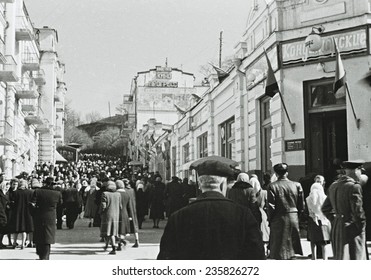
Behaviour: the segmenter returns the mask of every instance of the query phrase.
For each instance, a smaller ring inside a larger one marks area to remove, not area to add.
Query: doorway
[[[334,180],[339,163],[348,159],[347,127],[345,94],[340,92],[333,94],[333,79],[324,79],[315,81],[304,83],[305,92],[306,132],[306,173],[316,174],[325,176],[327,186]]]

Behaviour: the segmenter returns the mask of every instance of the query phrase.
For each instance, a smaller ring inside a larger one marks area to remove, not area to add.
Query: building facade
[[[209,76],[209,89],[199,97],[203,98],[183,112],[162,141],[155,141],[159,147],[165,147],[165,142],[170,143],[169,149],[171,174],[181,177],[193,177],[189,167],[193,161],[205,156],[218,155],[230,158],[238,162],[242,170],[262,176],[265,172],[272,173],[272,165],[284,161],[290,165],[290,178],[297,180],[309,174],[323,174],[330,183],[333,178],[335,163],[344,160],[363,158],[369,165],[371,161],[371,112],[370,85],[363,82],[362,77],[370,70],[370,32],[371,0],[355,1],[318,0],[274,1],[256,0],[251,3],[245,30],[235,48],[234,67],[228,70],[228,77],[219,82],[215,73]],[[336,65],[335,42],[339,50],[347,76],[347,88],[343,88],[334,94],[335,69]],[[268,69],[265,51],[272,66],[280,91],[272,97],[265,95],[267,69]],[[310,34],[318,35],[319,41],[315,42],[308,38]],[[317,44],[317,50],[313,48],[312,44]]]
[[[0,167],[8,179],[13,177],[24,171],[29,172],[33,170],[36,163],[41,162],[55,163],[55,148],[57,139],[56,128],[58,123],[61,128],[59,140],[63,141],[63,116],[57,121],[55,93],[57,89],[55,77],[64,67],[57,57],[55,46],[57,42],[57,37],[55,29],[49,35],[48,28],[35,28],[33,25],[23,0],[0,1],[0,140]],[[47,54],[54,52],[54,62],[52,66],[48,67],[52,60]],[[64,102],[64,92],[60,101]]]

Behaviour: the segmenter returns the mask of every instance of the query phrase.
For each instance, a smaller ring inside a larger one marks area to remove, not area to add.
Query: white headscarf
[[[240,181],[249,183],[249,175],[245,173],[240,173],[239,175],[238,173],[237,182],[238,182]]]
[[[256,194],[261,190],[261,186],[259,181],[256,175],[255,174],[251,175],[250,182],[250,183],[253,187],[255,195]]]
[[[328,225],[330,224],[329,220],[325,217],[321,210],[321,208],[327,196],[325,195],[324,190],[322,185],[318,183],[314,183],[311,187],[309,196],[306,199],[307,206],[309,211],[309,215],[318,226],[318,220],[322,220],[321,221],[323,225]]]

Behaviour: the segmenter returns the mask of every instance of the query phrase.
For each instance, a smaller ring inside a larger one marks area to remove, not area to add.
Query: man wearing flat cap
[[[40,260],[49,260],[51,245],[55,243],[56,223],[56,211],[57,205],[62,204],[62,197],[61,193],[53,189],[54,179],[53,177],[47,177],[43,187],[35,189],[31,203],[34,209],[33,219],[34,223],[34,235],[33,240],[36,245],[36,252]]]
[[[198,181],[202,194],[194,201],[188,205],[172,214],[168,221],[161,239],[160,247],[160,251],[157,259],[176,259],[185,260],[198,259],[202,260],[221,259],[252,259],[254,260],[265,259],[264,250],[261,233],[257,222],[249,209],[238,204],[224,197],[222,193],[221,187],[225,182],[227,177],[235,175],[235,171],[229,165],[219,161],[213,160],[206,160],[200,164],[195,168],[198,174]]]
[[[332,225],[331,242],[334,255],[334,259],[339,260],[347,259],[356,260],[366,260],[365,232],[366,220],[363,205],[362,188],[360,182],[364,160],[353,160],[351,161],[345,161],[342,165],[346,174],[339,177],[329,188],[327,197],[322,207],[322,211],[326,217],[330,220]]]
[[[268,185],[268,220],[270,228],[270,254],[269,258],[283,260],[295,258],[296,253],[297,254],[303,255],[300,239],[299,224],[299,215],[304,209],[304,203],[303,190],[301,184],[288,179],[288,165],[285,163],[280,163],[273,166],[273,168],[278,180]]]

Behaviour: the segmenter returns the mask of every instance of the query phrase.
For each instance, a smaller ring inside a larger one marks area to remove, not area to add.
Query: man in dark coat
[[[78,216],[81,212],[82,203],[82,199],[79,192],[75,186],[70,186],[62,193],[64,208],[65,208],[66,218],[66,224],[69,229],[73,229]]]
[[[185,206],[184,201],[184,190],[182,184],[179,183],[179,181],[178,177],[174,176],[173,176],[171,182],[167,183],[165,189],[164,194],[167,201],[167,209],[168,217],[170,217],[172,213],[178,210],[184,206]]]
[[[328,191],[328,195],[322,206],[322,211],[327,218],[331,221],[332,228],[331,235],[331,242],[334,255],[334,259],[339,260],[347,259],[356,260],[366,260],[366,244],[365,235],[366,221],[365,212],[363,208],[363,203],[362,188],[360,183],[361,177],[363,160],[355,160],[353,161],[347,161],[343,163],[345,174],[335,181],[330,187]]]
[[[9,206],[9,201],[6,195],[7,190],[6,189],[6,184],[5,182],[1,182],[0,185],[0,249],[7,247],[2,243],[3,237],[6,233],[6,227],[8,222],[7,217],[7,209]]]
[[[45,181],[45,185],[41,188],[35,190],[33,195],[32,204],[34,208],[34,242],[36,245],[36,252],[38,255],[40,260],[49,260],[50,250],[51,244],[55,244],[56,222],[56,211],[57,205],[62,204],[62,196],[60,192],[53,189],[53,183],[54,179],[52,177],[48,177]]]
[[[228,165],[216,160],[206,160],[196,168],[199,176],[198,179],[202,193],[194,202],[172,214],[165,228],[160,245],[160,251],[157,259],[202,259],[206,260],[211,259],[265,259],[264,250],[261,234],[257,223],[250,210],[224,197],[221,191],[221,187],[226,181],[226,177],[232,175],[235,171]]]

